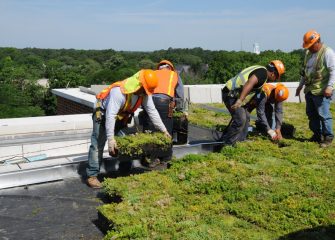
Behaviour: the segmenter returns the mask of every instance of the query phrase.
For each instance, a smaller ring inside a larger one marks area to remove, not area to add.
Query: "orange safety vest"
[[[127,79],[122,81],[116,82],[112,84],[106,88],[96,95],[97,101],[98,99],[97,107],[100,111],[101,101],[107,98],[112,88],[116,87],[120,87],[121,92],[126,96],[126,101],[124,105],[120,110],[118,113],[117,118],[126,124],[131,116],[137,109],[142,103],[143,99],[143,96],[139,96],[134,106],[133,107],[131,106],[133,94],[135,92],[139,89],[127,89],[126,90],[125,85]],[[97,113],[98,112],[96,109],[96,113],[97,118],[100,113]]]
[[[178,76],[177,72],[169,70],[170,69],[162,69],[160,70],[155,70],[155,72],[159,80],[158,82],[158,86],[154,89],[154,94],[164,94],[168,95],[173,98],[174,96],[175,98],[175,89],[178,82]]]

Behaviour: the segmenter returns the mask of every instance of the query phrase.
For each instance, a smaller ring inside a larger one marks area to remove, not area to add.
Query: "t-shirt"
[[[253,75],[257,76],[258,82],[254,87],[255,88],[259,88],[266,82],[267,78],[267,70],[263,68],[259,68],[261,69],[257,69],[253,71],[249,74],[249,77]]]

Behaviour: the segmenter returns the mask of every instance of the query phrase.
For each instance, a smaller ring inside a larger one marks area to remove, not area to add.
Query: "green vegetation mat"
[[[118,148],[118,154],[125,156],[132,156],[149,155],[155,151],[159,150],[160,151],[164,151],[168,149],[172,144],[171,140],[162,133],[158,132],[156,133],[138,133],[133,135],[129,135],[122,137],[116,137]]]
[[[333,146],[322,150],[317,144],[305,140],[311,136],[305,114],[304,104],[285,104],[285,122],[292,124],[298,129],[293,139],[285,139],[279,143],[273,143],[265,136],[254,135],[250,137],[251,141],[240,143],[235,147],[224,147],[221,152],[205,155],[188,155],[181,159],[174,159],[171,168],[164,171],[155,171],[144,174],[105,180],[103,184],[106,193],[111,196],[119,196],[123,201],[100,206],[99,210],[111,223],[111,228],[104,239],[234,239],[334,239],[335,211],[335,150]],[[189,121],[195,122],[198,117],[208,127],[230,121],[223,116],[213,117],[216,113],[201,109],[194,105],[190,111]],[[206,115],[207,119],[200,117]]]

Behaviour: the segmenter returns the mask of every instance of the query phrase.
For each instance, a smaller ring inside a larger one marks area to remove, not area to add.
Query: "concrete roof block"
[[[77,140],[57,142],[44,143],[38,144],[34,144],[24,145],[23,148],[25,156],[33,156],[39,154],[45,154],[49,157],[54,157],[62,155],[62,156],[75,154],[84,153],[88,152],[88,139],[84,139],[86,140]]]
[[[1,165],[0,168],[0,173],[5,173],[9,172],[18,171],[20,170],[19,166],[16,164],[12,164],[8,165]]]
[[[62,97],[69,100],[79,103],[92,108],[93,110],[95,103],[96,99],[95,95],[90,94],[80,91],[80,89],[78,88],[70,88],[66,89],[62,88],[64,89],[52,89],[52,93],[56,95],[57,96]]]
[[[52,116],[34,117],[20,118],[0,119],[0,136],[7,135],[24,134],[28,134],[40,132],[64,131],[71,130],[88,129],[92,129],[92,114],[76,114],[72,115],[62,115]]]
[[[39,161],[25,163],[22,163],[18,164],[20,168],[25,170],[30,169],[45,167],[56,166],[64,164],[72,163],[66,158],[57,158],[55,159],[54,159]]]
[[[1,160],[15,156],[22,156],[22,146],[18,145],[19,146],[12,146],[0,147],[0,160]]]

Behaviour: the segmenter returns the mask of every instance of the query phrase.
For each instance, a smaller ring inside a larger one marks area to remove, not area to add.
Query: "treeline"
[[[201,84],[224,83],[244,68],[256,64],[264,65],[273,59],[279,59],[283,61],[287,70],[281,81],[298,81],[300,68],[303,56],[303,50],[298,50],[288,53],[280,51],[265,51],[258,55],[249,52],[221,51],[210,51],[199,48],[185,49],[169,49],[150,52],[138,52],[116,51],[111,49],[105,50],[46,49],[30,48],[21,49],[11,48],[0,48],[0,118],[47,115],[55,115],[55,100],[50,91],[36,84],[38,79],[45,78],[49,80],[50,89],[59,88],[84,86],[88,87],[93,84],[108,84],[126,78],[142,68],[154,68],[161,59],[167,59],[173,62],[181,72],[184,84]]]

